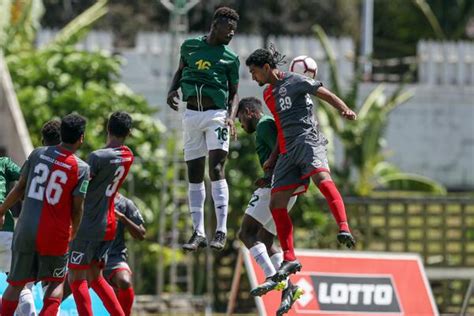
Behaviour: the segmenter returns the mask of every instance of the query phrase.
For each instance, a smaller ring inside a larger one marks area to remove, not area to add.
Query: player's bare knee
[[[317,185],[319,185],[322,181],[329,180],[333,180],[328,172],[320,172],[315,174],[312,177],[313,182]]]
[[[238,232],[238,236],[239,240],[245,244],[246,244],[247,239],[247,235],[245,229],[241,227],[239,231]]]
[[[122,276],[118,278],[117,277],[116,284],[117,282],[117,287],[121,289],[127,289],[131,287],[132,287],[132,283],[130,278],[127,276]]]
[[[285,202],[285,200],[283,196],[277,195],[279,196],[275,196],[275,199],[272,195],[269,206],[271,210],[283,208],[286,208],[288,204],[288,201]]]
[[[218,163],[218,164],[210,166],[209,171],[209,176],[212,182],[213,181],[217,181],[225,178],[224,168],[224,164]]]

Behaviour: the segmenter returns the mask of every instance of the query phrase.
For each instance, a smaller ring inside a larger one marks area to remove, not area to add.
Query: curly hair
[[[228,7],[221,7],[215,10],[213,17],[213,21],[219,20],[223,18],[233,20],[237,22],[238,20],[239,22],[239,16],[237,12],[235,10]]]
[[[132,120],[131,116],[127,113],[123,111],[119,111],[112,113],[108,121],[107,129],[111,135],[119,137],[124,137],[128,136],[131,130],[132,126]]]
[[[64,143],[71,144],[75,144],[80,138],[84,134],[86,125],[86,119],[80,115],[75,113],[71,113],[62,118],[60,127],[61,139]]]
[[[273,69],[277,67],[286,63],[285,59],[286,55],[281,54],[275,47],[271,42],[268,49],[263,49],[263,48],[255,50],[246,60],[246,66],[254,65],[262,68],[265,64],[269,64],[269,66]]]
[[[44,124],[41,130],[41,133],[44,145],[49,146],[58,145],[61,141],[61,121],[56,119],[54,119],[49,121]]]

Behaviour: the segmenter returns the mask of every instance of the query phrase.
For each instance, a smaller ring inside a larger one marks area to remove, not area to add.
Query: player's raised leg
[[[251,216],[246,213],[243,218],[239,234],[240,239],[249,250],[250,253],[257,263],[262,269],[265,275],[265,281],[250,291],[251,296],[261,296],[272,290],[282,290],[285,286],[285,282],[277,282],[272,279],[276,272],[276,270],[268,252],[267,246],[258,238],[263,234],[270,235],[265,239],[273,241],[274,236],[264,230],[261,224]]]
[[[339,228],[339,232],[337,236],[338,242],[344,245],[348,248],[353,248],[355,245],[355,240],[352,235],[349,226],[343,200],[336,186],[328,172],[323,171],[323,172],[316,173],[311,176],[312,180],[316,184],[326,200],[333,216]]]

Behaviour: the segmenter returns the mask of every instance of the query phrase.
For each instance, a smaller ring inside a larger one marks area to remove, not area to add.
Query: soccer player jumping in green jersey
[[[209,34],[185,40],[181,46],[179,67],[174,76],[167,98],[168,105],[174,110],[178,109],[178,89],[181,88],[182,98],[187,104],[183,119],[184,157],[187,165],[189,185],[188,194],[190,212],[192,217],[194,232],[188,243],[183,245],[183,250],[192,251],[208,246],[204,225],[204,203],[206,193],[204,183],[205,155],[209,155],[209,176],[211,180],[212,196],[214,202],[217,221],[216,231],[210,246],[217,250],[222,250],[225,245],[227,229],[226,225],[228,208],[229,193],[224,171],[224,164],[227,157],[229,146],[229,128],[231,137],[235,135],[234,123],[236,106],[232,107],[236,99],[239,76],[239,60],[237,55],[227,47],[235,32],[239,18],[238,14],[232,9],[225,7],[221,7],[215,11]]]

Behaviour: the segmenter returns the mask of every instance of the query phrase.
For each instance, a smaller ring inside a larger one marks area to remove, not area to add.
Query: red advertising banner
[[[419,256],[414,254],[401,254],[362,252],[297,250],[296,254],[303,267],[302,271],[291,276],[291,281],[304,289],[305,293],[294,305],[288,315],[373,315],[409,315],[418,316],[439,315]],[[255,298],[260,315],[274,315],[280,303],[282,292],[272,291],[263,296]],[[263,282],[266,276],[245,248],[244,253],[244,259],[252,287]]]

